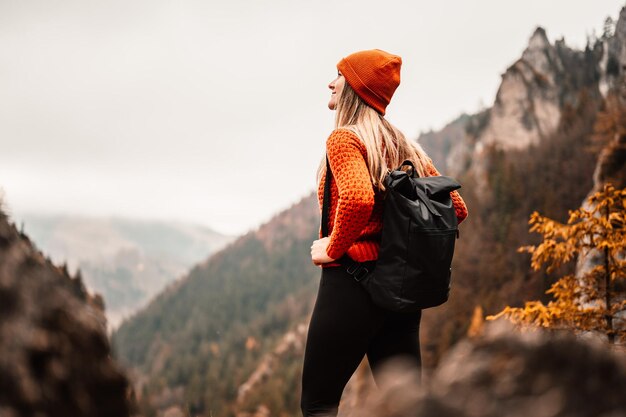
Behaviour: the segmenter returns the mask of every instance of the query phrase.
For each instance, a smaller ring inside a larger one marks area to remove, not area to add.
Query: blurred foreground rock
[[[32,416],[43,417],[122,417],[130,415],[127,395],[128,383],[127,378],[111,358],[101,298],[89,296],[79,276],[72,279],[65,268],[56,267],[37,250],[26,237],[10,225],[5,214],[0,209],[0,417]]]
[[[605,344],[577,339],[567,335],[557,335],[538,332],[520,334],[508,327],[502,328],[497,324],[488,327],[489,335],[463,341],[446,356],[429,380],[420,386],[416,372],[410,370],[401,364],[390,365],[380,389],[372,389],[358,407],[343,407],[339,417],[580,417],[611,417],[626,416],[626,367],[624,351],[614,351]]]

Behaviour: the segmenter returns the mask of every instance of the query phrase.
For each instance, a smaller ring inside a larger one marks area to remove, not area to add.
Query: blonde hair
[[[347,129],[353,132],[365,146],[367,151],[367,164],[372,184],[381,191],[385,191],[384,180],[389,171],[398,167],[406,160],[410,160],[414,165],[419,176],[425,176],[429,158],[418,143],[407,140],[404,135],[380,114],[361,99],[346,82],[340,96],[337,101],[335,120],[335,129]],[[325,171],[326,163],[324,158],[318,171],[318,180]]]

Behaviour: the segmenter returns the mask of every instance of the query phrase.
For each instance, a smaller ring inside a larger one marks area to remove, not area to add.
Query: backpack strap
[[[433,205],[430,199],[422,189],[417,185],[415,185],[414,188],[415,191],[421,201],[428,209],[433,215],[438,217],[442,217],[442,216]]]
[[[329,218],[329,211],[331,194],[330,189],[330,184],[332,176],[329,160],[326,154],[326,170],[324,192],[323,199],[322,214],[321,225],[322,237],[327,237],[329,234],[328,228]]]

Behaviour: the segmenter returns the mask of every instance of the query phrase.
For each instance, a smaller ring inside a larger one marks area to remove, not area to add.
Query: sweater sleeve
[[[339,196],[334,221],[333,229],[330,236],[330,242],[327,248],[327,255],[334,259],[340,258],[356,240],[368,222],[374,206],[374,191],[365,159],[366,153],[365,147],[355,134],[347,130],[337,130],[332,133],[327,141],[326,148],[333,177],[337,185]]]
[[[453,203],[458,221],[459,225],[468,215],[468,210],[466,205],[464,201],[457,190],[450,193]],[[441,175],[435,167],[431,160],[426,170],[429,176],[437,176]]]

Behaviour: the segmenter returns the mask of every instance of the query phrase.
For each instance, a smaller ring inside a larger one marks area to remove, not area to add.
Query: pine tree
[[[610,343],[626,340],[626,189],[616,189],[608,183],[602,190],[589,197],[587,205],[571,212],[567,223],[563,224],[542,216],[534,211],[529,221],[531,232],[543,234],[543,241],[537,246],[522,247],[519,251],[531,253],[531,267],[536,271],[546,265],[546,271],[550,273],[561,266],[593,251],[600,261],[591,269],[578,275],[567,275],[557,280],[547,292],[554,298],[547,305],[537,301],[526,302],[523,308],[507,307],[496,315],[487,318],[494,319],[503,316],[519,324],[527,324],[550,328],[600,332],[606,335]]]

